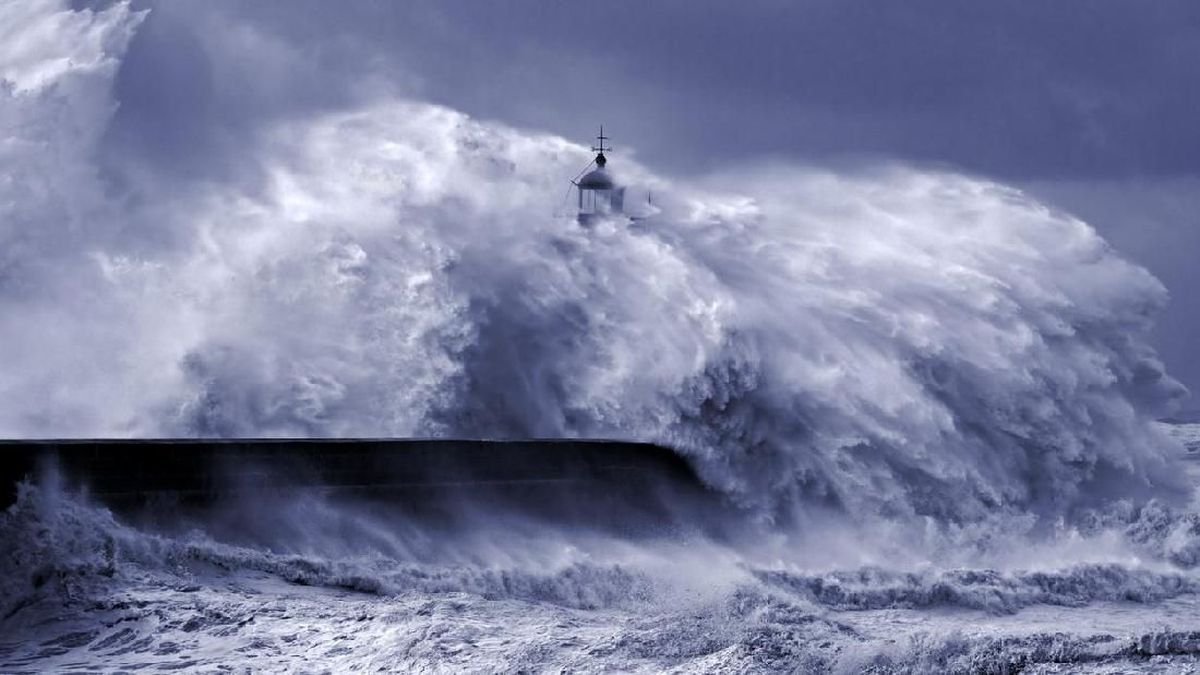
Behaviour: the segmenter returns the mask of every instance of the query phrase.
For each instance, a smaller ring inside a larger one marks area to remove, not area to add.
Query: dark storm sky
[[[182,177],[253,181],[255,169],[237,152],[243,138],[266,120],[343,106],[387,91],[443,103],[477,116],[585,141],[603,121],[617,149],[636,148],[639,161],[677,176],[770,158],[820,163],[855,163],[884,158],[945,166],[1013,183],[1090,221],[1123,253],[1148,267],[1172,290],[1172,306],[1159,320],[1157,344],[1172,373],[1200,392],[1200,364],[1192,359],[1200,329],[1200,303],[1194,290],[1200,270],[1200,3],[1193,0],[1054,2],[1002,2],[813,0],[732,2],[686,0],[579,2],[561,0],[479,1],[233,2],[142,2],[153,10],[131,48],[118,79],[119,112],[107,142],[115,157],[127,152]]]

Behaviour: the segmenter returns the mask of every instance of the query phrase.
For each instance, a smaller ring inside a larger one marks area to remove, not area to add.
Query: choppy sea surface
[[[431,547],[420,528],[320,501],[297,504],[288,518],[308,536],[279,532],[268,543],[256,544],[243,533],[224,542],[201,522],[174,533],[133,525],[81,496],[58,493],[46,486],[25,486],[16,504],[0,517],[0,571],[3,575],[0,628],[0,672],[341,672],[356,671],[491,672],[763,672],[1192,672],[1200,668],[1200,577],[1195,571],[1199,521],[1194,514],[1151,505],[1118,514],[1092,532],[1057,533],[1024,556],[991,551],[996,566],[960,565],[948,559],[866,560],[858,566],[813,549],[846,545],[835,533],[749,551],[679,532],[637,540],[517,524],[492,528]],[[1200,425],[1175,425],[1168,430],[1194,449]],[[1178,468],[1197,480],[1197,461],[1181,456]]]
[[[480,508],[453,533],[399,509],[300,491],[283,499],[245,500],[218,514],[120,513],[50,480],[27,485],[0,518],[0,672],[680,671],[685,672],[1189,672],[1200,654],[1200,509],[1196,505],[1198,427],[1154,422],[1177,412],[1187,394],[1150,347],[1155,315],[1168,309],[1168,289],[1083,222],[997,181],[944,169],[887,164],[831,168],[771,162],[672,180],[616,153],[607,168],[634,194],[654,192],[643,219],[603,218],[585,227],[553,208],[591,152],[553,134],[515,128],[373,86],[369,65],[361,98],[295,115],[267,115],[246,131],[227,172],[168,171],[138,151],[155,133],[121,118],[120,83],[127,49],[174,49],[171,39],[136,40],[154,21],[129,1],[7,0],[1,6],[0,108],[0,438],[543,438],[636,440],[676,450],[732,517],[713,532],[703,513],[679,503],[681,527],[597,528]],[[215,53],[258,33],[201,22],[189,33]],[[211,86],[259,90],[234,69],[213,69]],[[278,49],[288,64],[306,47]]]

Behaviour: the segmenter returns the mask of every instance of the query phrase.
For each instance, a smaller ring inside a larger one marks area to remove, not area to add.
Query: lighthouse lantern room
[[[601,125],[597,146],[591,147],[597,154],[593,162],[596,168],[583,175],[575,184],[578,192],[578,222],[583,225],[588,225],[598,219],[615,214],[620,214],[623,210],[624,188],[617,185],[607,169],[607,159],[604,153],[613,149],[605,145],[606,138]]]

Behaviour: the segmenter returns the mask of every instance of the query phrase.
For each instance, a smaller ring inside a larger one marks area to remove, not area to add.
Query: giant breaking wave
[[[657,216],[635,227],[610,221],[587,231],[554,214],[567,179],[589,160],[585,149],[559,138],[504,127],[422,102],[380,99],[367,107],[278,122],[260,133],[241,159],[257,180],[184,183],[128,167],[118,183],[102,178],[100,142],[116,105],[110,89],[122,52],[142,17],[120,2],[103,11],[49,11],[55,3],[15,3],[0,10],[0,430],[0,436],[371,436],[614,437],[666,443],[690,458],[704,479],[743,505],[775,513],[816,504],[857,518],[927,516],[950,522],[975,521],[996,510],[1057,517],[1110,499],[1170,494],[1178,486],[1165,460],[1180,449],[1150,423],[1183,394],[1146,344],[1146,334],[1167,293],[1149,273],[1117,256],[1089,226],[1000,184],[948,172],[891,166],[838,173],[796,166],[760,167],[684,181],[655,176],[626,156],[613,159],[622,178],[669,195]]]

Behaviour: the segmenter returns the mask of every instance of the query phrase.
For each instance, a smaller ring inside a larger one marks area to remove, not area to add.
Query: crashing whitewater
[[[568,178],[589,160],[585,149],[558,138],[510,129],[417,101],[373,100],[353,109],[273,123],[243,152],[247,180],[184,182],[108,156],[102,140],[116,107],[111,83],[143,16],[121,2],[96,13],[45,0],[4,5],[0,18],[0,436],[376,436],[625,438],[672,446],[745,520],[745,536],[727,542],[679,531],[636,540],[496,518],[448,543],[414,522],[305,494],[271,508],[270,526],[230,534],[223,522],[193,522],[169,532],[118,518],[86,496],[30,484],[0,521],[0,669],[60,670],[72,664],[201,668],[236,662],[259,668],[517,669],[909,671],[1026,668],[1152,669],[1195,659],[1200,524],[1194,472],[1180,444],[1158,423],[1186,393],[1164,371],[1145,339],[1167,293],[1148,272],[1123,260],[1086,224],[988,180],[896,165],[845,172],[775,165],[676,182],[620,159],[625,181],[653,187],[659,212],[637,228],[610,221],[585,231],[552,214]]]

